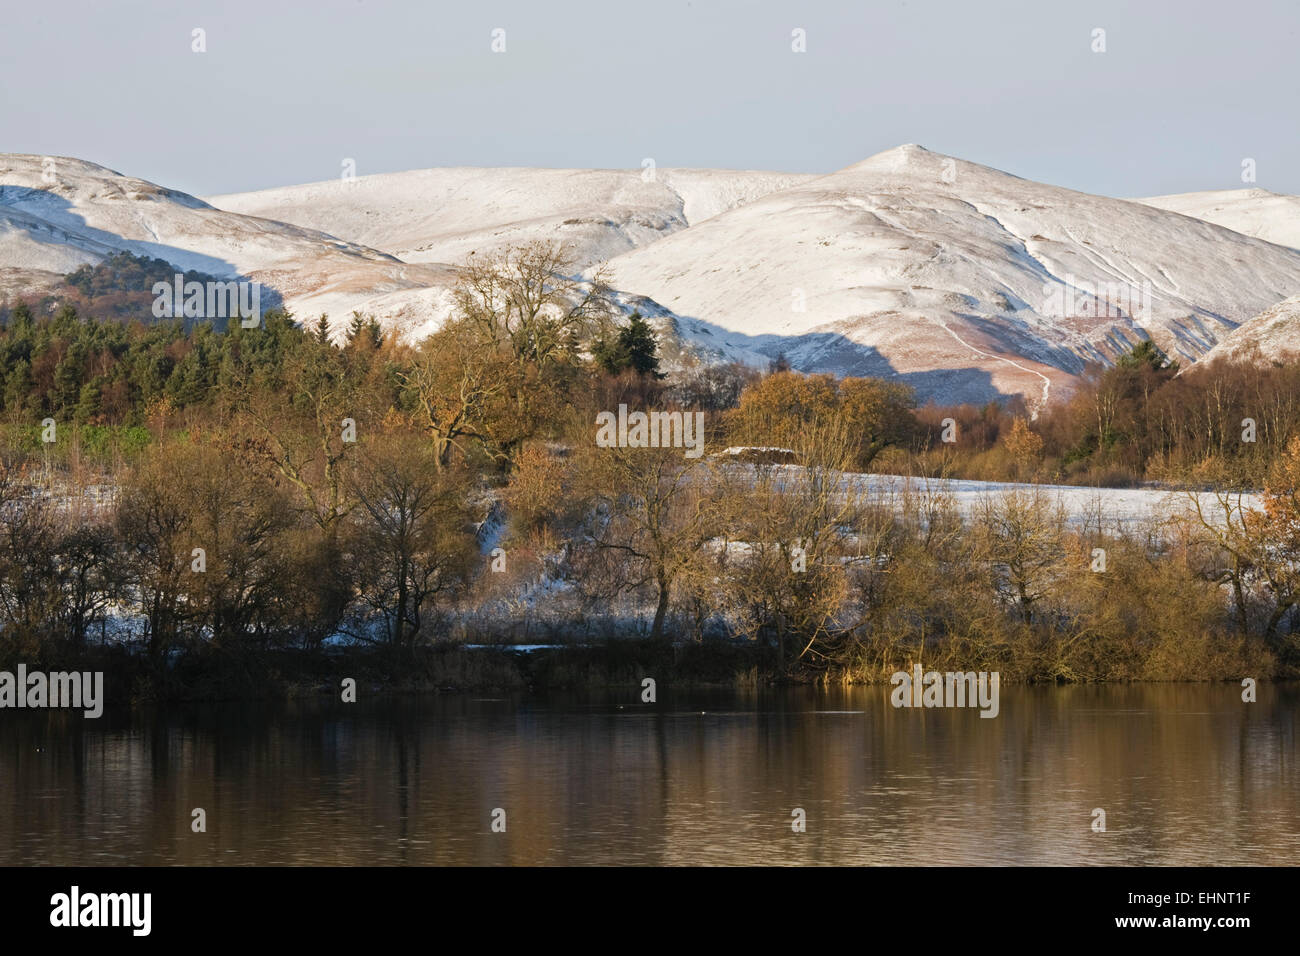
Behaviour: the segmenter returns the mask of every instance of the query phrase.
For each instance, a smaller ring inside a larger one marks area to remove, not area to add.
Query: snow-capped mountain
[[[906,145],[831,174],[771,194],[611,261],[613,284],[648,296],[712,340],[769,353],[783,349],[796,367],[859,374],[899,374],[925,396],[979,400],[1014,392],[1041,399],[1055,383],[1066,384],[1090,360],[1107,359],[1147,336],[1184,361],[1197,359],[1240,322],[1300,288],[1300,253],[1211,224],[1137,203],[1045,185]]]
[[[1228,197],[1239,226],[1276,239],[1272,242],[1208,221],[1220,212],[1170,196],[1139,202],[1101,197],[1043,184],[906,145],[825,176],[710,170],[431,169],[199,199],[77,160],[0,154],[0,296],[51,284],[63,273],[119,249],[164,258],[183,268],[255,279],[277,290],[297,316],[308,320],[325,311],[339,324],[358,308],[413,336],[430,330],[449,314],[455,269],[471,253],[485,255],[538,238],[566,241],[587,274],[605,264],[623,308],[641,310],[685,347],[712,356],[760,363],[782,351],[800,370],[901,376],[925,399],[982,401],[1019,392],[1035,403],[1067,391],[1087,361],[1105,361],[1148,336],[1185,363],[1205,355],[1242,323],[1300,291],[1300,250],[1283,246],[1291,196]]]
[[[1300,250],[1300,197],[1275,193],[1257,188],[1186,193],[1152,197],[1140,200],[1145,204],[1212,222],[1242,234]]]

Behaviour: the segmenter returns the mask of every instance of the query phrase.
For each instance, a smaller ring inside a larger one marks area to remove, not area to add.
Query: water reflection
[[[641,705],[637,688],[608,695],[495,698],[452,696],[352,705],[321,703],[211,706],[180,711],[111,713],[94,722],[75,714],[4,711],[0,716],[0,864],[367,864],[939,864],[943,863],[1252,864],[1300,862],[1300,774],[1296,762],[1296,686],[1261,685],[1256,704],[1243,704],[1235,684],[1002,689],[1001,715],[989,721],[973,710],[892,709],[886,687],[661,696],[659,705]],[[191,810],[206,810],[207,833],[191,833]],[[1107,833],[1091,832],[1091,811],[1106,809]],[[807,833],[791,831],[792,809],[806,810]],[[506,832],[489,829],[494,808],[506,810]]]

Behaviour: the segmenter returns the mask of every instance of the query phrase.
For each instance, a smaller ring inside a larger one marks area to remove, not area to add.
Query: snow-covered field
[[[924,479],[882,475],[862,475],[855,478],[859,487],[873,494],[890,495],[940,495],[951,500],[962,514],[969,516],[983,503],[1010,494],[1043,495],[1054,505],[1064,510],[1071,523],[1080,526],[1101,527],[1106,530],[1128,529],[1153,519],[1158,520],[1185,509],[1192,503],[1188,493],[1161,489],[1122,489],[945,479]],[[1206,518],[1222,519],[1222,510],[1213,494],[1197,493]],[[1260,508],[1258,496],[1251,494],[1232,494],[1232,507]]]

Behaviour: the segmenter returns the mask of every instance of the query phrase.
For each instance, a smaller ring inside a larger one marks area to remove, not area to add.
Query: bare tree
[[[250,436],[247,452],[267,459],[300,494],[305,511],[322,531],[329,534],[356,503],[348,495],[347,469],[350,443],[344,440],[345,418],[356,422],[364,406],[364,385],[345,355],[325,341],[315,338],[303,343],[287,362],[281,387],[289,393],[289,403],[284,402],[279,389],[245,379],[237,381],[227,392],[236,399],[237,420],[246,426]]]
[[[489,440],[488,408],[507,394],[510,383],[504,363],[500,361],[496,344],[479,339],[464,321],[454,321],[423,342],[411,366],[398,373],[414,396],[420,410],[420,424],[432,440],[433,464],[440,472],[449,465],[453,450],[465,451],[462,442],[467,439]]]
[[[663,640],[673,587],[689,566],[701,559],[703,545],[718,534],[716,507],[719,489],[710,481],[710,469],[703,459],[687,459],[680,448],[591,448],[579,460],[588,508],[585,525],[573,549],[572,559],[586,587],[609,585],[612,591],[635,591],[649,586],[655,595],[655,611],[651,632],[652,639]]]
[[[727,541],[724,578],[727,592],[742,609],[753,633],[775,634],[781,668],[799,661],[823,670],[832,661],[831,645],[841,632],[849,585],[847,568],[855,560],[853,531],[862,496],[852,469],[858,452],[857,438],[842,421],[830,420],[809,424],[800,435],[788,435],[803,466],[737,465],[728,467],[725,479]]]
[[[518,363],[532,362],[540,366],[559,360],[574,338],[586,339],[597,326],[610,319],[611,311],[608,289],[601,272],[588,282],[578,278],[572,252],[562,244],[538,240],[506,251],[494,257],[475,258],[473,253],[463,269],[454,294],[458,314],[477,329],[482,338],[507,349]]]
[[[1053,503],[1046,492],[1036,488],[1008,492],[983,499],[976,509],[975,528],[980,546],[980,557],[989,567],[994,588],[1004,601],[1017,608],[1023,621],[1028,624],[1033,618],[1033,606],[1045,596],[1061,574],[1065,563],[1064,529],[1065,517],[1058,504]]]
[[[371,441],[364,449],[354,481],[354,492],[361,505],[357,541],[358,559],[361,564],[362,599],[384,621],[384,638],[392,645],[409,649],[424,630],[436,596],[450,594],[462,585],[473,553],[474,538],[467,530],[463,503],[464,489],[448,472],[438,470],[429,448],[399,433]]]

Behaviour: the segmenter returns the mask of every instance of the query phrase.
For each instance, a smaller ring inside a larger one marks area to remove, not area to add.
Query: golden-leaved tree
[[[911,412],[916,402],[911,389],[899,383],[869,378],[846,378],[838,380],[830,374],[808,375],[792,371],[781,371],[769,375],[743,392],[737,409],[730,415],[731,439],[735,444],[795,448],[810,428],[819,427],[831,422],[841,422],[851,443],[851,453],[846,464],[864,471],[885,448],[905,442],[913,426]]]

